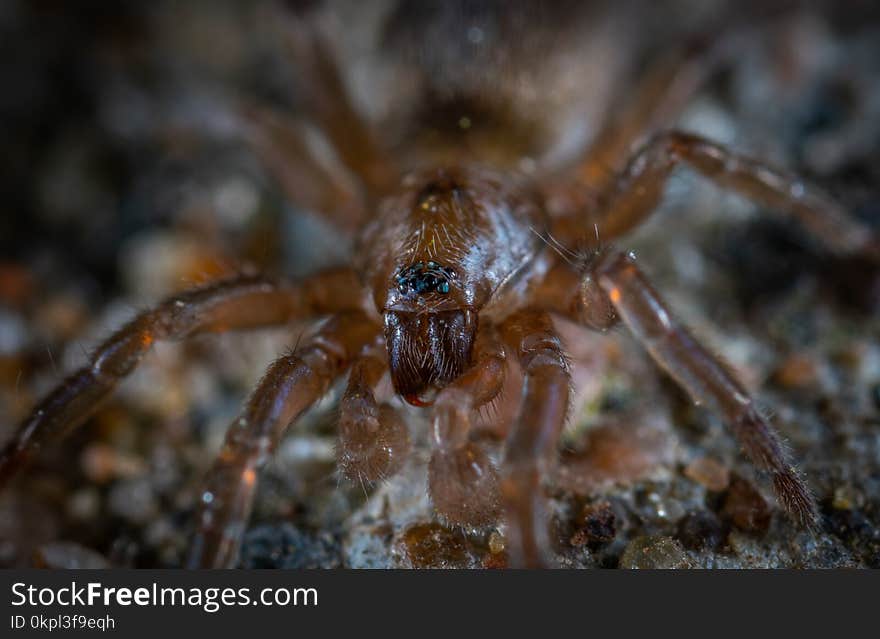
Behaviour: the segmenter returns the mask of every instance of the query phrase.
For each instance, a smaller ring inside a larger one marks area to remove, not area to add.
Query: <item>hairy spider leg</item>
[[[679,165],[686,165],[720,186],[730,189],[773,210],[788,214],[799,223],[828,250],[837,255],[849,255],[871,252],[877,255],[878,247],[870,229],[853,218],[838,204],[815,187],[798,178],[772,168],[761,162],[735,153],[718,144],[698,136],[678,131],[671,131],[657,135],[638,151],[604,196],[600,197],[599,231],[604,240],[612,240],[639,226],[657,207],[669,177]],[[565,239],[583,234],[583,215],[578,213],[562,220],[558,231]]]
[[[500,491],[507,525],[507,547],[512,566],[541,567],[550,565],[552,549],[549,532],[549,514],[542,484],[542,479],[551,476],[558,460],[557,447],[569,411],[570,379],[569,365],[548,312],[535,310],[525,310],[514,313],[500,325],[502,337],[515,354],[524,373],[524,383],[519,413],[507,438],[501,473]]]
[[[251,101],[238,107],[237,111],[241,121],[240,127],[243,138],[267,169],[274,177],[290,202],[310,212],[328,219],[341,230],[352,233],[363,223],[366,213],[366,204],[357,184],[343,171],[334,171],[320,162],[306,142],[304,125],[268,106]]]
[[[172,296],[154,308],[141,313],[113,334],[96,349],[87,365],[76,371],[39,403],[0,455],[0,488],[44,446],[63,437],[87,420],[123,378],[129,375],[157,340],[183,339],[202,333],[231,331],[285,324],[295,319],[318,315],[347,308],[357,296],[338,292],[360,290],[356,275],[348,269],[334,269],[319,273],[300,283],[277,283],[260,278],[244,277],[224,281]]]
[[[373,199],[386,192],[398,182],[399,172],[383,149],[378,144],[371,128],[354,106],[346,88],[342,76],[325,37],[315,22],[308,17],[286,12],[279,23],[283,30],[284,41],[292,55],[293,63],[297,72],[298,85],[306,90],[306,106],[310,116],[326,135],[345,166],[361,179]]]
[[[379,345],[358,358],[352,365],[347,386],[340,403],[339,437],[336,454],[339,471],[349,480],[364,486],[391,477],[399,471],[410,451],[411,446],[408,429],[394,408],[387,404],[378,404],[374,395],[374,390],[388,369],[388,357],[381,339]]]
[[[660,58],[637,83],[634,96],[628,95],[625,102],[615,109],[613,118],[603,126],[575,170],[578,182],[592,192],[605,190],[631,154],[632,149],[641,139],[669,126],[702,84],[729,56],[733,35],[719,39],[714,46],[695,45],[678,49]]]
[[[259,473],[271,456],[290,425],[308,408],[325,394],[329,385],[339,377],[360,352],[380,334],[380,328],[361,312],[351,312],[332,316],[317,333],[293,353],[282,357],[272,363],[246,403],[242,412],[229,428],[225,441],[205,482],[196,519],[197,528],[188,565],[193,568],[232,567],[237,562],[240,546],[251,511]]]
[[[469,439],[474,411],[494,400],[503,388],[506,375],[506,357],[503,345],[493,326],[480,326],[474,346],[473,363],[464,373],[439,392],[434,404],[432,419],[432,440],[433,450],[428,470],[429,493],[436,511],[449,524],[474,529],[486,528],[497,523],[499,516],[498,473],[484,449]]]
[[[775,430],[760,413],[748,393],[722,363],[697,341],[674,316],[630,255],[614,250],[607,252],[596,261],[594,269],[598,282],[631,332],[656,363],[682,387],[696,404],[703,405],[722,416],[754,464],[760,469],[770,473],[776,495],[793,519],[808,528],[815,527],[817,519],[817,508],[812,494],[789,457]]]

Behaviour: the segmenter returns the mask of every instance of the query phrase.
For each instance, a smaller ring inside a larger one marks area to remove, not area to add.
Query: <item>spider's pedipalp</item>
[[[429,466],[429,492],[436,511],[448,523],[470,529],[480,529],[497,523],[499,512],[498,473],[484,450],[477,444],[469,441],[474,411],[495,399],[503,387],[506,373],[506,359],[504,348],[492,326],[485,326],[478,332],[474,350],[473,365],[439,393],[433,406],[432,433],[433,450]]]
[[[325,393],[328,387],[379,333],[379,328],[361,312],[349,312],[332,317],[317,333],[294,352],[275,361],[252,394],[239,417],[232,424],[216,461],[206,480],[197,518],[197,530],[189,561],[190,567],[231,567],[237,560],[241,541],[251,510],[259,473],[277,446],[289,425]]]
[[[378,405],[374,396],[374,389],[387,369],[387,357],[377,349],[358,358],[352,366],[347,387],[340,404],[339,436],[336,453],[339,470],[348,480],[363,484],[368,484],[391,477],[400,469],[410,450],[411,445],[408,428],[392,406],[386,404]]]

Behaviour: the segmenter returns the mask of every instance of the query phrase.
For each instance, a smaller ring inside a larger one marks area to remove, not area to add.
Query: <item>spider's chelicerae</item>
[[[600,332],[622,322],[657,363],[697,402],[720,414],[755,465],[768,473],[780,503],[802,526],[812,526],[818,514],[811,493],[774,431],[743,386],[683,327],[629,252],[610,247],[647,219],[660,201],[667,178],[680,165],[798,222],[831,252],[848,255],[877,253],[871,233],[813,186],[707,139],[662,127],[723,55],[724,45],[696,54],[671,55],[649,71],[630,107],[620,111],[577,159],[563,168],[523,162],[518,172],[507,163],[476,163],[465,148],[451,161],[399,161],[353,105],[325,40],[306,20],[291,17],[287,25],[300,79],[309,89],[310,115],[358,186],[327,172],[285,117],[254,103],[240,109],[249,139],[292,200],[357,229],[356,253],[349,266],[325,270],[292,284],[247,276],[178,295],[134,318],[97,348],[89,364],[77,371],[37,406],[0,457],[0,481],[4,482],[49,441],[85,421],[158,340],[181,339],[201,333],[279,325],[306,318],[328,318],[297,350],[274,361],[233,423],[204,487],[190,561],[193,566],[235,565],[261,471],[289,426],[343,375],[348,375],[340,411],[338,465],[351,480],[373,482],[398,471],[410,448],[407,428],[391,404],[377,402],[373,391],[387,372],[399,397],[432,413],[429,493],[437,514],[452,525],[481,529],[504,523],[512,565],[547,566],[552,556],[543,483],[553,468],[570,401],[570,370],[552,319],[558,315]],[[524,373],[519,409],[498,467],[471,437],[474,412],[496,399],[512,361]],[[445,103],[471,106],[465,98],[445,96]],[[471,126],[470,117],[456,121],[461,129]]]

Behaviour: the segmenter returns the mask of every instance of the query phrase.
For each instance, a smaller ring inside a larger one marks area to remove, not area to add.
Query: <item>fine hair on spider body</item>
[[[544,484],[557,463],[558,444],[569,413],[571,378],[569,362],[552,319],[557,315],[598,332],[622,323],[648,354],[692,399],[720,416],[756,467],[768,473],[779,502],[794,520],[807,529],[816,525],[817,509],[806,481],[744,386],[682,325],[632,255],[616,247],[657,208],[670,174],[681,166],[796,221],[831,253],[877,257],[875,238],[836,203],[804,181],[696,135],[662,128],[672,105],[682,105],[710,69],[712,56],[675,56],[647,74],[642,91],[634,108],[622,111],[568,167],[521,172],[464,157],[452,162],[400,165],[352,102],[324,35],[306,17],[285,15],[284,24],[299,76],[309,88],[308,113],[359,185],[355,194],[311,157],[298,131],[283,115],[255,102],[239,109],[243,134],[292,201],[357,229],[353,262],[347,266],[323,270],[294,283],[244,276],[177,295],[134,318],[97,348],[88,364],[74,373],[36,407],[0,455],[0,483],[4,483],[44,446],[82,424],[133,369],[156,341],[186,339],[197,334],[283,325],[296,320],[328,318],[309,338],[270,365],[232,424],[202,491],[189,565],[195,567],[236,566],[260,473],[292,423],[345,374],[348,380],[341,400],[337,457],[341,474],[366,485],[397,473],[411,448],[408,430],[393,403],[379,403],[374,392],[387,373],[399,398],[431,413],[428,487],[433,506],[444,522],[470,530],[485,530],[504,522],[511,566],[548,567],[555,561]],[[498,397],[513,361],[524,375],[519,407],[497,466],[472,436],[475,413]],[[570,255],[568,249],[595,235],[605,245],[586,256]]]

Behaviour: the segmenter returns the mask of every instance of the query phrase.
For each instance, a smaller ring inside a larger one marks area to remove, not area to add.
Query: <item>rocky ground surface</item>
[[[601,336],[559,323],[574,365],[576,398],[557,476],[548,479],[559,564],[578,568],[880,567],[880,278],[866,263],[824,256],[801,232],[770,214],[683,172],[672,181],[664,210],[626,242],[680,314],[736,371],[780,429],[819,500],[823,520],[816,535],[799,529],[787,519],[717,417],[695,406],[654,367],[624,330]],[[242,34],[255,18],[232,8],[167,7],[71,12],[61,3],[11,3],[0,14],[0,27],[18,55],[0,70],[3,111],[16,123],[1,161],[4,190],[0,268],[0,440],[5,440],[39,397],[84,359],[89,348],[138,309],[177,289],[234,272],[244,264],[295,275],[345,256],[337,237],[321,223],[289,208],[252,154],[220,134],[225,120],[211,105],[224,102],[229,88],[271,96],[279,84],[272,56]],[[62,444],[47,450],[0,498],[0,566],[179,566],[185,555],[201,481],[243,399],[268,362],[295,341],[303,326],[252,334],[197,338],[184,344],[160,344],[98,414]],[[831,12],[795,12],[777,38],[745,53],[736,67],[715,80],[684,113],[679,124],[796,171],[825,186],[857,216],[880,229],[880,21]],[[427,446],[424,412],[402,406],[417,447],[400,474],[379,486],[354,486],[338,479],[334,461],[336,390],[297,425],[263,476],[240,564],[247,567],[504,567],[504,527],[475,533],[446,528],[434,518],[426,493]],[[487,413],[479,438],[497,457],[503,425]]]

